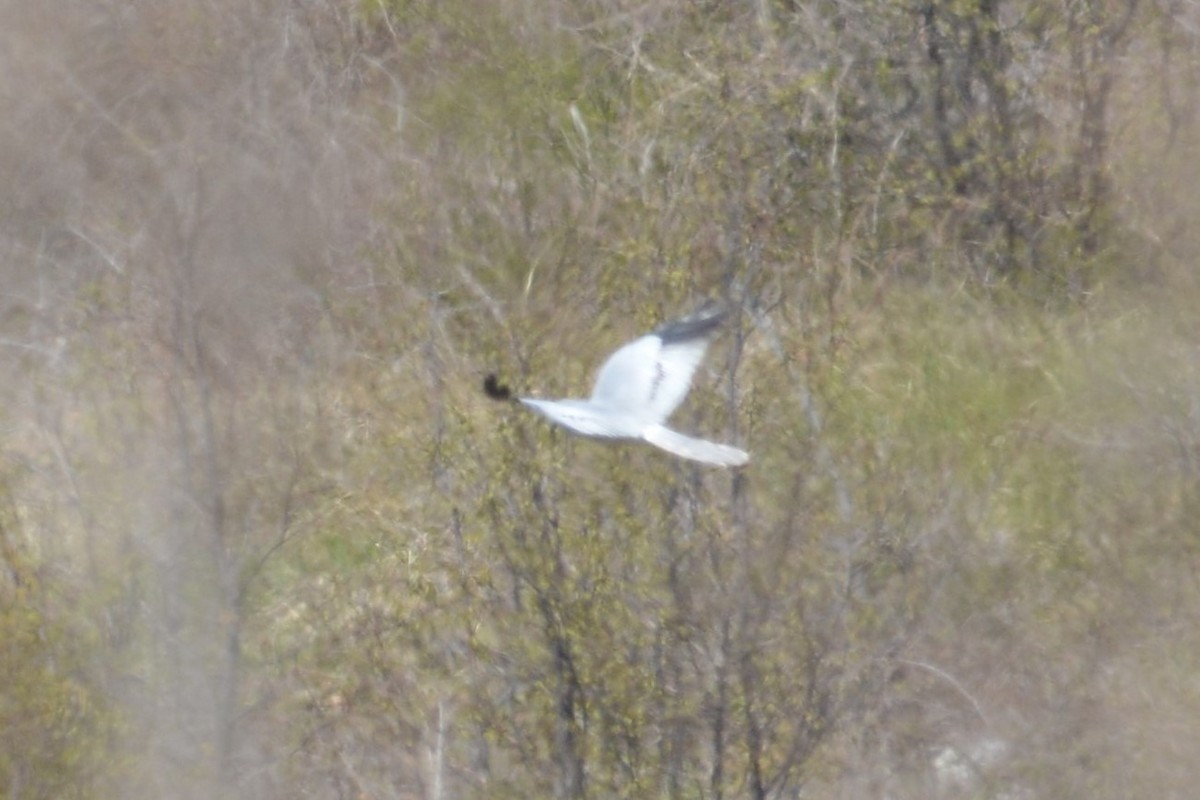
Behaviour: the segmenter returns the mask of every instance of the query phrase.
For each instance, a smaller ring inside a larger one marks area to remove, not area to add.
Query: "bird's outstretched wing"
[[[719,306],[709,305],[689,316],[663,325],[654,332],[662,343],[658,356],[656,378],[649,400],[654,416],[660,420],[666,420],[683,401],[689,391],[693,375],[704,356],[710,341],[724,319],[725,313]]]
[[[630,412],[656,422],[664,421],[678,406],[689,392],[692,377],[724,315],[719,307],[708,305],[691,315],[668,323],[617,350],[601,367],[591,398],[592,402],[611,408]]]
[[[687,436],[660,425],[654,425],[647,428],[642,434],[645,441],[679,457],[717,466],[741,466],[749,462],[749,454],[735,447]]]

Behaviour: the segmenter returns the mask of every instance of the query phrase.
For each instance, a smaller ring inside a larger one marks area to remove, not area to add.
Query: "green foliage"
[[[28,549],[15,508],[8,501],[0,505],[0,547],[2,576],[0,583],[0,670],[5,677],[0,706],[0,784],[23,796],[77,798],[96,796],[119,771],[121,765],[107,765],[109,744],[115,740],[115,716],[97,685],[90,660],[103,650],[88,629],[85,615],[63,603],[63,588]],[[5,475],[0,490],[6,501],[12,494]]]

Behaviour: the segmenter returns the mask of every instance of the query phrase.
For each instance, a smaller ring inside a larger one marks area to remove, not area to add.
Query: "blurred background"
[[[0,0],[0,767],[5,797],[26,798],[1192,798],[1200,774],[1200,294],[1194,265],[1200,252],[1200,7],[1183,0],[723,0],[551,3],[528,0]],[[582,395],[607,352],[709,297],[733,311],[675,425],[748,448],[754,461],[742,472],[704,469],[646,448],[579,441],[481,395],[482,375],[495,370],[524,393]]]

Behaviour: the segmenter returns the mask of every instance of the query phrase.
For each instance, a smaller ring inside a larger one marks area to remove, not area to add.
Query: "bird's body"
[[[623,346],[610,356],[600,369],[593,391],[589,399],[546,400],[520,397],[519,402],[572,432],[588,437],[642,440],[683,458],[720,466],[740,466],[748,462],[750,456],[739,448],[689,437],[665,427],[664,423],[684,399],[690,387],[691,379],[724,315],[719,309],[707,307],[694,314],[667,324]],[[492,387],[497,385],[490,375]]]

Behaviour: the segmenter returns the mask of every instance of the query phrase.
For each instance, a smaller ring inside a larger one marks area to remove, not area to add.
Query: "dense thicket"
[[[926,2],[342,2],[0,2],[0,531],[0,783],[11,797],[1190,797],[1196,782],[1200,464],[1196,285],[1197,11],[1169,0],[930,0]],[[732,313],[676,422],[748,448],[754,460],[744,471],[705,470],[644,448],[576,440],[482,397],[479,381],[490,370],[539,395],[583,394],[599,361],[619,343],[709,297]]]

